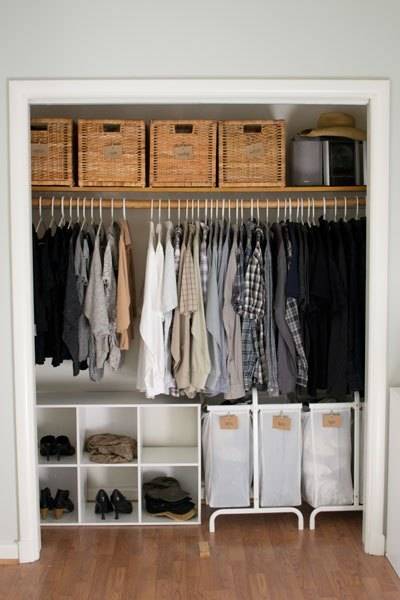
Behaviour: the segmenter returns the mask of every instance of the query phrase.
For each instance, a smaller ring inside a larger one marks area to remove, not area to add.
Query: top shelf
[[[296,187],[292,186],[280,187],[228,187],[224,188],[214,187],[149,187],[143,188],[121,187],[74,187],[52,186],[32,186],[32,191],[35,192],[84,193],[92,193],[107,192],[112,193],[116,192],[133,193],[137,194],[144,193],[194,193],[294,193],[307,192],[311,193],[336,192],[366,192],[366,186],[310,186]]]

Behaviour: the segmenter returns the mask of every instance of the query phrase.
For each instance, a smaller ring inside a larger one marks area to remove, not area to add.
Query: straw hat
[[[354,117],[348,114],[340,112],[328,112],[326,113],[321,113],[320,117],[319,117],[316,129],[307,129],[301,132],[300,135],[310,137],[332,136],[343,137],[362,141],[366,139],[366,132],[355,127],[355,121]]]

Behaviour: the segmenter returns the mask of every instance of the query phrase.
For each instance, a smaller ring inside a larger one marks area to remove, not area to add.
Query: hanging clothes
[[[292,335],[286,320],[286,292],[287,264],[286,255],[281,225],[276,223],[272,225],[275,261],[275,281],[274,316],[277,329],[277,346],[278,378],[279,388],[282,394],[286,394],[295,391],[297,375],[296,354],[295,346]]]
[[[149,228],[149,233],[143,303],[139,329],[140,333],[140,344],[137,374],[137,386],[139,390],[145,392],[147,398],[151,398],[164,392],[164,377],[165,373],[164,362],[164,349],[163,326],[161,303],[161,288],[163,277],[163,251],[160,238],[160,227],[157,232],[157,244],[155,248],[155,235],[154,224],[151,220]]]
[[[233,230],[232,243],[226,273],[224,289],[223,320],[226,335],[227,345],[227,389],[224,395],[225,399],[237,399],[243,397],[245,394],[243,378],[243,369],[240,316],[234,309],[232,300],[233,296],[233,289],[238,267],[237,252],[238,254],[237,235],[237,225]]]
[[[88,359],[90,376],[93,381],[98,381],[102,379],[104,372],[104,366],[109,350],[109,322],[106,297],[103,280],[103,269],[101,255],[101,240],[104,236],[103,226],[99,226],[96,235],[88,285],[85,298],[84,313],[90,325],[91,333],[89,339],[89,355]]]
[[[132,239],[128,222],[124,219],[120,224],[119,246],[118,253],[118,271],[117,296],[116,319],[116,329],[119,336],[119,346],[121,350],[129,350],[132,341],[134,337],[134,322],[137,314],[136,305],[135,277],[134,270]]]
[[[221,344],[220,335],[219,308],[218,285],[217,277],[218,273],[218,225],[214,224],[212,228],[209,244],[208,256],[209,272],[207,291],[206,319],[211,367],[206,384],[206,393],[211,396],[218,395],[220,391],[218,386],[221,374],[220,361]]]
[[[109,354],[107,360],[113,370],[119,370],[121,363],[121,350],[118,343],[117,336],[117,280],[116,271],[118,263],[118,245],[120,234],[120,226],[116,223],[112,223],[107,234],[107,244],[104,256],[103,273],[103,282],[108,316],[109,330],[108,347],[109,345]]]
[[[80,314],[78,324],[78,341],[80,369],[87,368],[87,360],[89,352],[89,347],[90,327],[89,322],[83,311],[87,287],[89,280],[91,249],[92,244],[90,235],[86,232],[82,230],[78,235],[76,241],[74,261],[76,283],[77,291],[80,307]]]
[[[275,396],[279,395],[278,373],[278,369],[276,347],[275,324],[273,316],[273,290],[272,260],[270,240],[270,232],[267,225],[264,256],[265,305],[264,323],[265,341],[266,383],[267,392],[271,396]]]
[[[197,299],[196,300],[196,309],[193,313],[191,328],[191,362],[190,366],[191,372],[191,383],[188,390],[188,396],[204,390],[211,366],[208,347],[207,332],[203,299],[203,293],[200,266],[200,223],[196,221],[195,228],[196,226],[193,242],[193,256],[194,278]]]
[[[72,360],[73,370],[73,375],[77,376],[80,370],[79,349],[79,324],[82,312],[82,304],[79,297],[75,269],[75,252],[76,244],[80,231],[79,225],[75,225],[72,230],[72,233],[69,240],[69,244],[67,270],[65,290],[64,310],[63,334],[62,338],[68,350]]]
[[[165,223],[166,232],[165,245],[165,252],[163,276],[162,291],[161,308],[163,316],[164,354],[165,373],[164,378],[164,383],[165,393],[168,394],[171,389],[175,389],[176,385],[172,372],[171,343],[171,329],[173,313],[178,304],[174,249],[172,242],[173,224],[170,220]]]

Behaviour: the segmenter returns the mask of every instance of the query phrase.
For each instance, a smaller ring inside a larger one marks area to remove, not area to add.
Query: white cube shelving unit
[[[73,513],[64,515],[62,519],[56,520],[50,515],[41,525],[84,525],[118,526],[133,525],[188,525],[201,523],[201,464],[200,403],[178,399],[172,402],[172,398],[167,396],[158,398],[154,401],[147,401],[133,392],[107,392],[79,394],[62,394],[58,393],[37,394],[38,444],[41,437],[47,434],[68,436],[76,449],[76,455],[58,460],[51,457],[49,461],[38,452],[38,464],[40,488],[48,486],[54,496],[58,488],[70,490],[75,509]],[[197,516],[186,522],[176,522],[164,517],[153,516],[146,511],[142,489],[143,483],[159,475],[174,476],[191,496],[197,508]],[[85,439],[95,433],[115,433],[128,435],[136,439],[138,444],[138,457],[129,463],[115,464],[102,464],[91,462],[85,450]],[[133,503],[133,512],[129,515],[121,515],[117,521],[111,512],[104,521],[94,511],[96,493],[101,487],[109,493],[116,487]]]

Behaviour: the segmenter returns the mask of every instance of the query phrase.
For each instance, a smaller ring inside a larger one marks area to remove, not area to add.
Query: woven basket
[[[72,120],[57,118],[52,119],[42,118],[33,118],[31,121],[31,179],[33,185],[56,185],[73,186],[72,148],[72,137],[73,133]]]
[[[197,187],[214,187],[216,183],[216,158],[217,122],[208,120],[180,120],[176,121],[162,120],[151,121],[150,132],[150,185],[156,187],[168,186]]]
[[[79,186],[96,186],[145,187],[145,123],[141,120],[78,120],[79,170]]]
[[[251,121],[223,121],[219,123],[219,187],[238,187],[242,186],[251,187],[285,187],[285,122],[281,120]]]

